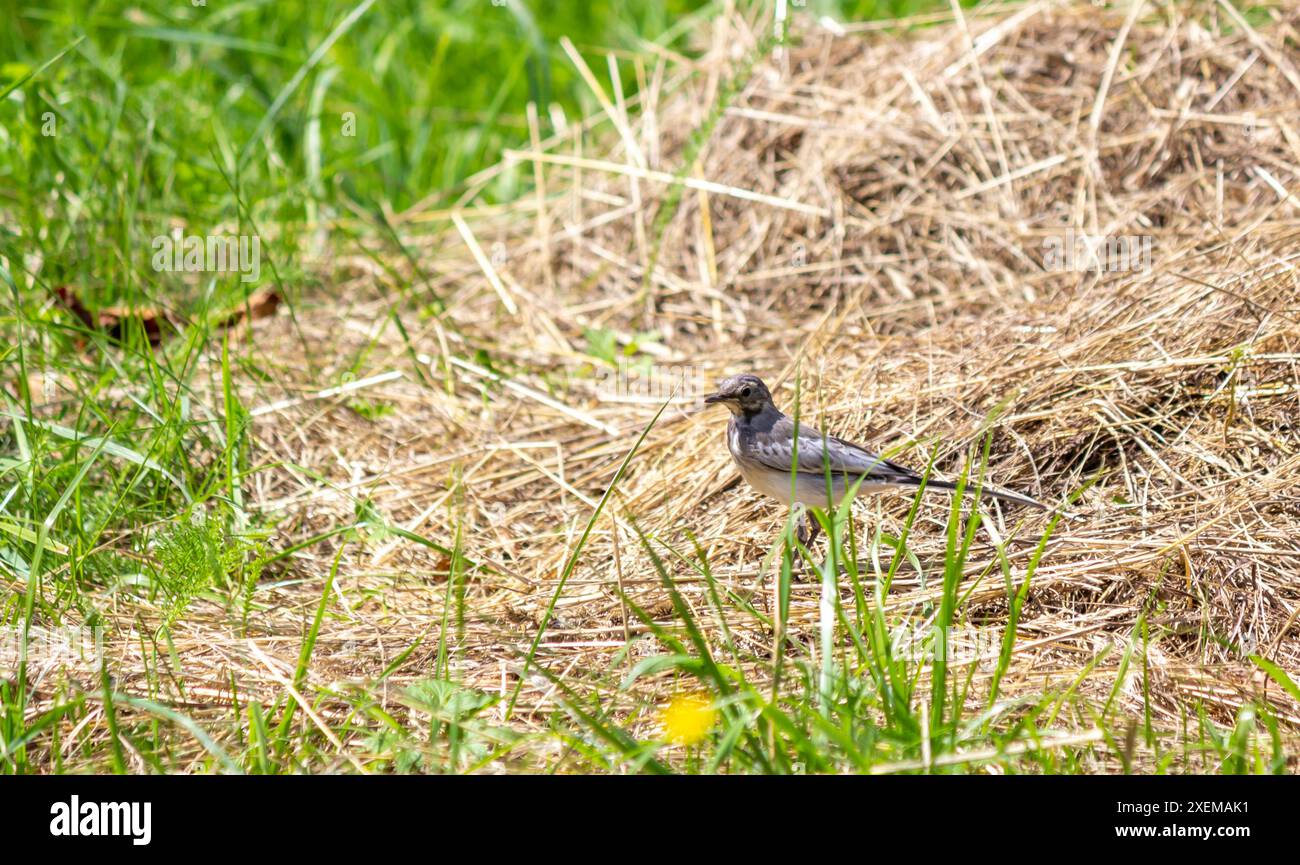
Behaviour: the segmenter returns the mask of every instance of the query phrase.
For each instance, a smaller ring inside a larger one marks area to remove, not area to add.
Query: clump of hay
[[[641,97],[627,100],[603,68],[590,71],[604,110],[524,149],[475,180],[457,201],[433,202],[395,220],[414,258],[411,297],[396,308],[407,335],[389,325],[389,277],[360,258],[338,262],[351,275],[326,306],[300,309],[297,324],[321,370],[297,375],[290,397],[334,382],[333,370],[369,350],[365,373],[403,372],[353,391],[396,410],[362,418],[336,396],[266,412],[256,420],[261,461],[311,466],[328,484],[286,469],[259,474],[250,493],[264,508],[289,515],[285,533],[304,538],[354,519],[357,498],[404,526],[489,565],[465,586],[465,621],[454,637],[457,677],[489,690],[510,686],[595,503],[662,397],[615,384],[590,352],[603,339],[651,362],[651,372],[689,384],[652,430],[562,591],[537,662],[574,685],[608,666],[638,623],[626,615],[618,588],[663,620],[673,612],[629,521],[686,550],[689,528],[724,584],[760,600],[772,575],[757,568],[784,514],[736,482],[723,442],[724,413],[697,413],[699,389],[728,371],[760,371],[787,408],[798,372],[804,417],[919,468],[937,446],[939,472],[956,473],[995,413],[988,481],[1056,503],[1096,478],[1047,548],[1022,619],[1007,694],[1066,687],[1109,645],[1127,646],[1146,617],[1151,707],[1167,730],[1201,705],[1226,724],[1245,700],[1266,700],[1287,725],[1300,724],[1300,708],[1245,657],[1255,652],[1292,671],[1300,668],[1300,471],[1300,301],[1296,268],[1300,218],[1300,84],[1296,3],[1280,3],[1256,29],[1223,3],[1118,11],[1042,2],[910,30],[827,26],[797,18],[783,55],[759,48],[770,21],[715,20],[698,61],[669,56],[639,70]],[[311,683],[374,677],[404,647],[441,629],[448,557],[398,537],[345,553],[338,582],[354,602],[350,620],[324,622]],[[286,583],[259,623],[265,652],[293,665],[301,617],[319,598],[318,584]],[[281,684],[214,620],[176,625],[246,671],[243,699]],[[943,560],[945,500],[923,508],[909,543],[922,563]],[[966,613],[973,624],[1005,622],[1005,590],[996,576],[975,587]],[[858,507],[859,524],[896,533],[909,504],[903,497],[880,497]],[[537,183],[537,192],[508,207],[481,204],[484,191],[511,171]],[[536,676],[523,684],[518,725],[555,702],[555,686]],[[1110,652],[1077,689],[1104,702],[1123,652]],[[888,603],[902,611],[936,596],[937,587],[900,576]],[[1014,576],[1021,576],[1044,518],[1030,515],[1010,548]],[[796,587],[790,628],[815,632],[817,588]],[[300,333],[282,319],[256,325],[264,346],[283,338],[287,359],[300,349]],[[295,556],[295,574],[327,571],[332,541]],[[737,609],[733,626],[759,662],[768,639]],[[432,650],[419,650],[390,681],[422,675]],[[685,594],[707,606],[693,570],[675,563]],[[968,572],[984,572],[995,554],[982,533]],[[249,383],[245,401],[265,404],[287,393]],[[420,317],[416,305],[436,293],[447,306],[442,317]],[[1141,683],[1128,682],[1117,698],[1140,713]],[[992,523],[1005,538],[1023,516],[1010,511]],[[418,353],[429,355],[429,387],[414,372]]]

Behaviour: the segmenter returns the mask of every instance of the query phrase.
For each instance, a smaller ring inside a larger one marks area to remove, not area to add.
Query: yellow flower
[[[662,721],[665,737],[670,742],[681,745],[691,745],[703,739],[713,727],[717,713],[711,701],[707,696],[696,693],[683,693],[674,697],[662,713]]]

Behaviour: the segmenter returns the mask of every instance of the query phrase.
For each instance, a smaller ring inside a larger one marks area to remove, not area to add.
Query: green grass
[[[323,620],[331,611],[338,558],[303,631],[298,663],[274,704],[244,700],[234,675],[227,684],[235,700],[199,720],[167,704],[166,694],[190,688],[170,629],[200,597],[215,601],[240,636],[254,628],[273,585],[298,578],[286,567],[290,552],[321,543],[367,544],[397,529],[360,506],[356,520],[273,553],[265,541],[276,528],[248,497],[250,418],[233,381],[277,374],[255,346],[229,347],[215,322],[251,290],[235,276],[186,277],[150,267],[151,240],[167,233],[257,235],[262,242],[263,282],[277,287],[291,307],[328,277],[305,252],[318,224],[332,228],[328,242],[350,253],[357,238],[394,239],[386,215],[424,201],[452,202],[469,177],[527,139],[526,103],[553,105],[571,121],[596,108],[556,41],[568,35],[597,67],[605,49],[618,49],[630,83],[649,39],[685,52],[693,15],[711,15],[715,4],[683,0],[638,3],[340,2],[48,2],[2,1],[0,43],[0,464],[0,626],[25,635],[64,623],[100,627],[108,598],[141,598],[164,612],[163,625],[136,633],[145,695],[123,693],[106,667],[95,690],[61,684],[36,694],[26,661],[0,672],[0,773],[200,769],[268,774],[312,770],[465,772],[496,762],[532,770],[792,772],[851,771],[971,771],[993,762],[1007,771],[1080,771],[1125,754],[1126,733],[1112,708],[1087,706],[1067,692],[1004,702],[996,684],[979,712],[969,709],[969,671],[949,665],[946,648],[963,622],[962,570],[979,522],[955,504],[948,523],[949,556],[932,577],[943,586],[942,602],[932,610],[885,613],[884,598],[907,553],[914,508],[900,537],[856,538],[844,512],[818,515],[833,543],[819,573],[828,601],[816,651],[794,646],[770,614],[719,584],[704,553],[641,536],[676,612],[672,629],[624,599],[668,653],[554,682],[565,704],[538,733],[508,726],[514,701],[457,684],[451,636],[466,618],[466,583],[483,566],[420,535],[403,535],[449,557],[444,614],[428,679],[399,688],[396,708],[375,695],[422,642],[403,647],[372,686],[305,687]],[[1219,729],[1205,715],[1186,719],[1209,770],[1276,771],[1280,757],[1276,721],[1250,706],[1233,729]],[[683,754],[646,731],[659,711],[638,686],[656,675],[711,695],[720,721]],[[182,325],[157,351],[134,323],[116,337],[88,327],[50,301],[58,286],[68,286],[92,308],[124,303],[168,309]],[[808,4],[848,19],[893,16],[931,7],[921,0]],[[774,657],[758,656],[731,639],[724,607],[776,632]],[[685,565],[702,579],[720,637],[676,585],[669,564]],[[1013,752],[1060,729],[1097,725],[1104,740]],[[779,544],[778,606],[788,608],[796,549],[789,525]],[[494,180],[487,200],[511,200],[527,192],[532,177],[523,166]],[[101,711],[108,733],[63,748],[67,729]],[[898,653],[897,640],[919,619],[928,622],[923,657]],[[1002,555],[1012,625],[1032,580],[1014,585]],[[1014,646],[1014,626],[999,648],[994,682],[1003,681]],[[437,315],[440,306],[416,278],[402,289]],[[343,760],[335,743],[361,737],[365,755]],[[372,419],[391,410],[359,397],[353,409]],[[853,588],[851,605],[831,590],[837,576]],[[1148,724],[1143,733],[1153,748],[1170,736]],[[558,758],[536,756],[552,740],[564,745]],[[320,724],[325,702],[347,707]],[[995,756],[964,760],[961,753],[982,748]],[[49,380],[60,382],[53,403],[43,398]],[[564,573],[572,573],[584,546],[578,543]]]
[[[151,268],[151,240],[181,227],[186,234],[256,234],[262,242],[263,276],[292,304],[324,275],[300,250],[313,225],[347,215],[331,242],[350,250],[354,234],[392,235],[382,215],[425,199],[451,200],[470,176],[528,138],[524,107],[532,99],[573,121],[594,107],[556,41],[566,34],[597,62],[605,50],[640,52],[643,38],[677,44],[701,2],[496,5],[486,2],[254,2],[196,7],[188,3],[4,3],[0,53],[0,319],[4,391],[0,460],[0,567],[16,593],[4,601],[3,625],[26,632],[36,623],[101,623],[90,593],[143,591],[178,618],[203,593],[238,597],[246,625],[262,568],[275,562],[260,546],[271,527],[246,506],[248,416],[231,388],[231,377],[273,375],[255,349],[223,357],[219,382],[198,380],[198,359],[222,339],[211,323],[252,287],[224,274],[194,281]],[[27,742],[54,729],[59,717],[86,712],[88,695],[33,719],[25,665],[3,680],[2,771],[27,771]],[[185,325],[156,352],[132,322],[116,337],[86,328],[50,300],[65,285],[93,309],[118,304],[166,309]],[[166,630],[143,638],[150,679],[172,675],[174,655]],[[260,759],[285,758],[285,720],[256,741],[271,748]],[[506,173],[488,196],[512,199],[525,178]],[[59,401],[42,406],[45,377],[62,382]],[[122,769],[118,728],[113,727],[110,768]],[[198,392],[224,393],[223,404],[203,405]],[[110,689],[99,696],[115,723]],[[357,410],[374,415],[385,410],[360,401]]]

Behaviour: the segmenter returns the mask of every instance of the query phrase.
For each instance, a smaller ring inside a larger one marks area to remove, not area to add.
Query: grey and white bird
[[[740,374],[720,380],[717,391],[704,397],[705,404],[724,404],[731,412],[727,437],[729,451],[742,477],[757,491],[788,505],[819,506],[838,505],[853,484],[862,479],[858,495],[890,489],[916,489],[923,481],[922,475],[842,439],[827,435],[809,425],[799,423],[797,455],[795,450],[795,421],[777,408],[765,383],[756,375]],[[1027,496],[984,487],[984,496],[1046,510],[1047,506]],[[797,534],[804,546],[812,546],[820,527],[804,513]],[[956,484],[931,477],[926,483],[926,490],[954,491]],[[828,502],[827,466],[830,472],[830,498]]]

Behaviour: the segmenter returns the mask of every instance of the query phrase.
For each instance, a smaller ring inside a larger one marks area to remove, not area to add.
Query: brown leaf
[[[249,295],[244,302],[227,312],[224,316],[217,319],[215,326],[221,328],[232,328],[246,320],[251,321],[269,317],[275,313],[283,299],[277,290],[271,289],[260,289]]]
[[[82,301],[78,295],[67,286],[57,286],[54,291],[59,302],[83,323],[88,328],[102,331],[112,338],[120,340],[125,337],[130,322],[134,321],[142,328],[151,346],[155,347],[161,343],[163,335],[163,325],[173,323],[165,311],[152,308],[107,307],[93,313]]]
[[[93,313],[72,289],[66,286],[58,286],[53,291],[59,302],[87,328],[101,331],[115,339],[123,339],[130,322],[135,321],[142,327],[151,346],[156,347],[163,341],[164,325],[177,325],[175,319],[164,310],[148,308],[107,307]],[[245,322],[272,316],[281,304],[282,297],[275,289],[261,289],[248,296],[244,302],[218,315],[213,323],[215,328],[228,329]]]
[[[59,286],[54,289],[55,295],[62,305],[75,315],[87,328],[96,329],[97,325],[93,316],[81,301],[79,297],[66,286]]]

